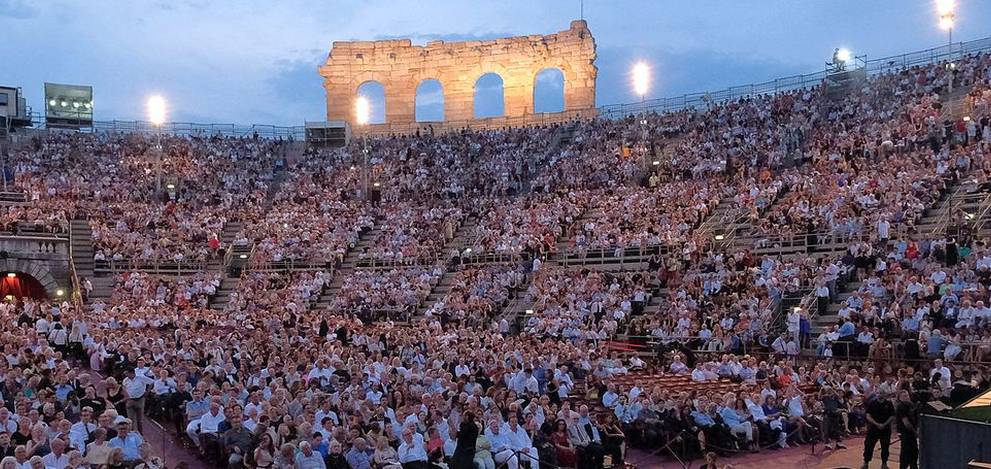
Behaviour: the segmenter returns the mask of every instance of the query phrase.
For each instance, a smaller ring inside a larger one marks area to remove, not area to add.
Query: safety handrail
[[[79,279],[78,274],[74,260],[74,254],[71,240],[72,236],[71,222],[68,229],[69,242],[68,243],[69,260],[70,274],[70,280],[72,284],[72,290],[71,295],[73,304],[78,312],[82,311],[83,306],[82,293],[82,285]]]
[[[157,274],[170,275],[187,275],[206,271],[208,266],[207,261],[165,261],[134,259],[123,259],[119,260],[109,259],[111,260],[95,261],[95,270],[107,271],[114,274],[125,272],[139,271]]]

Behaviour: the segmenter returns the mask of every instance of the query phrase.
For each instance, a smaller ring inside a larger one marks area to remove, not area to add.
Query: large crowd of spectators
[[[292,142],[236,138],[52,133],[12,152],[14,187],[25,193],[28,204],[3,208],[0,223],[8,231],[64,232],[71,219],[89,220],[97,261],[201,262],[219,257],[221,234],[232,221],[242,224],[234,239],[260,261],[309,260],[324,262],[323,269],[283,272],[246,268],[222,308],[211,307],[226,270],[168,277],[129,269],[117,277],[108,300],[52,302],[20,298],[0,304],[0,398],[0,467],[103,467],[161,467],[143,436],[152,417],[184,437],[207,464],[234,467],[389,469],[545,467],[622,467],[627,448],[664,445],[686,455],[754,450],[819,440],[837,448],[844,434],[866,432],[868,447],[896,430],[913,442],[915,403],[937,397],[956,403],[988,385],[984,362],[991,351],[991,254],[979,239],[913,231],[950,185],[973,179],[976,192],[987,191],[991,160],[988,55],[962,59],[953,70],[933,64],[873,77],[843,98],[829,97],[822,87],[711,104],[702,109],[529,128],[359,139],[340,149],[298,152]],[[816,233],[846,245],[846,253],[819,257],[763,255],[699,238],[698,228],[726,199],[755,238]],[[564,239],[570,252],[655,247],[644,271],[557,266],[553,256]],[[780,312],[784,298],[813,294],[823,315],[845,284],[853,293],[841,303],[836,322],[814,338],[802,310]],[[668,388],[636,353],[621,357],[608,347],[623,334],[648,337],[663,356],[663,378],[684,380],[691,387]],[[945,118],[940,94],[966,85],[969,120]],[[372,231],[362,258],[387,261],[388,266],[335,268]],[[510,264],[462,263],[471,254],[503,254]],[[527,305],[515,331],[503,311],[509,303]],[[337,274],[342,276],[327,310],[314,308]],[[463,226],[470,226],[456,257],[445,253]],[[894,357],[927,358],[917,370],[897,366]],[[863,358],[856,370],[828,361],[841,356]],[[446,277],[448,291],[430,305],[426,301]],[[800,355],[808,347],[825,362],[809,363]],[[575,135],[561,146],[551,144],[567,130]]]

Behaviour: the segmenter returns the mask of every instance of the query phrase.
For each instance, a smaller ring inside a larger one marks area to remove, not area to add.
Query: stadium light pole
[[[363,156],[362,163],[362,198],[367,201],[369,198],[369,175],[370,171],[368,158],[367,125],[369,121],[370,113],[370,105],[368,99],[364,96],[359,96],[356,101],[355,106],[356,119],[359,125],[362,129],[362,152]]]
[[[955,12],[956,6],[956,0],[936,0],[936,6],[939,17],[939,27],[947,31],[948,35],[948,50],[952,49],[952,35],[955,24],[956,16]]]
[[[162,153],[161,138],[161,127],[164,123],[166,119],[166,103],[163,97],[159,95],[154,95],[148,98],[147,105],[148,120],[152,123],[156,130],[156,195],[161,194]]]
[[[633,65],[632,73],[634,92],[640,97],[641,103],[641,111],[640,120],[644,162],[648,165],[647,158],[647,117],[645,99],[647,93],[649,89],[650,73],[650,68],[645,62],[641,61]]]

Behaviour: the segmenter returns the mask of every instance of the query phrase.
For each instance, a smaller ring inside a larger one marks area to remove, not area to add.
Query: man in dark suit
[[[589,410],[586,405],[582,405],[579,409],[579,418],[568,428],[569,438],[574,446],[578,449],[579,456],[578,469],[595,468],[602,468],[605,453],[599,431],[589,414]]]

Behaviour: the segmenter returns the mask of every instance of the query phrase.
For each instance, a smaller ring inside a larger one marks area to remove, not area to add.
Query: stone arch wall
[[[10,258],[0,259],[0,272],[16,272],[29,274],[41,283],[50,298],[57,298],[56,291],[60,288],[58,282],[49,268],[44,261],[37,260]],[[72,289],[67,285],[62,287],[65,293]]]
[[[413,46],[410,40],[356,41],[335,42],[326,61],[318,70],[326,91],[327,119],[352,121],[357,88],[361,83],[371,80],[379,81],[384,87],[387,105],[386,121],[391,124],[415,123],[415,89],[425,79],[437,79],[444,91],[444,115],[446,121],[467,121],[473,118],[474,85],[479,77],[490,72],[499,74],[503,80],[506,117],[519,117],[533,113],[533,78],[540,70],[551,67],[560,69],[564,76],[565,111],[592,109],[595,105],[596,58],[595,41],[584,20],[571,21],[569,29],[548,35],[531,35],[483,41],[446,42],[432,41],[423,46]]]

